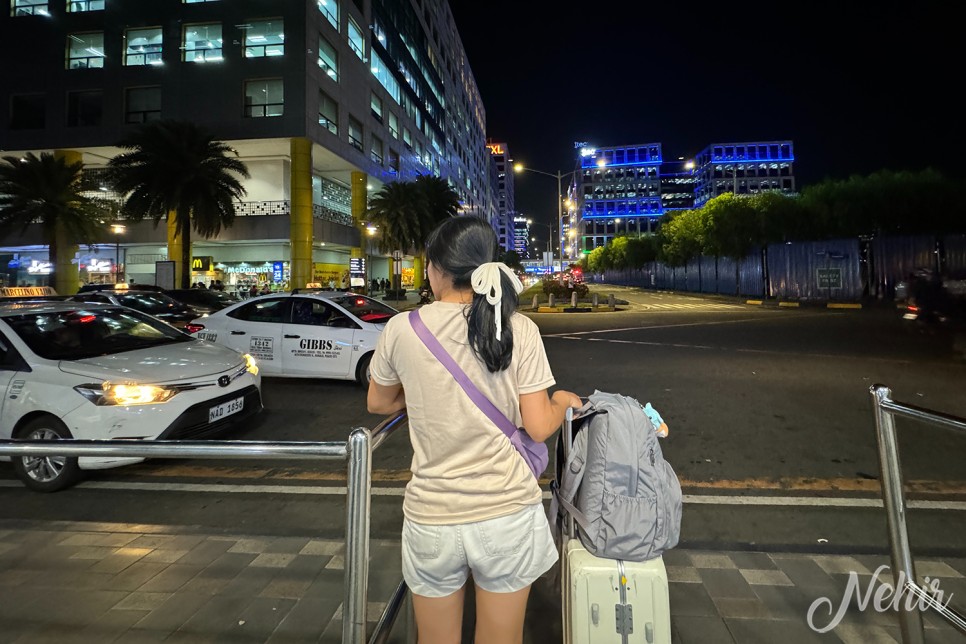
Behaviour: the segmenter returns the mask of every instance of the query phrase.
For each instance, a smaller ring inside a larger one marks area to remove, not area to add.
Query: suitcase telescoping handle
[[[565,416],[563,424],[563,464],[567,463],[573,440],[573,408],[568,407],[565,412]],[[566,516],[565,537],[570,538],[574,538],[575,534],[574,519],[571,513],[567,512]]]

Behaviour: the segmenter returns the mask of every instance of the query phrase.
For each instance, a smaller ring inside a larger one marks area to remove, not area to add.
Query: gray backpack
[[[658,557],[678,543],[682,513],[682,491],[676,474],[663,457],[655,428],[637,400],[623,395],[595,391],[573,425],[576,435],[566,463],[562,463],[561,436],[558,440],[557,471],[551,507],[551,522],[559,521],[569,513],[579,527],[579,537],[585,548],[595,556],[631,561],[644,561]]]

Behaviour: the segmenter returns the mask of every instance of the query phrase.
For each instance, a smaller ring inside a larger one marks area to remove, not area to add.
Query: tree
[[[691,259],[702,254],[706,246],[706,223],[701,210],[682,210],[665,215],[658,232],[658,239],[660,247],[659,258],[670,266],[683,266]]]
[[[173,218],[175,237],[181,237],[181,288],[189,288],[191,269],[191,239],[192,229],[205,238],[211,238],[232,225],[235,214],[235,202],[247,193],[238,179],[250,177],[246,165],[238,159],[233,149],[193,123],[169,120],[153,122],[142,126],[117,145],[128,151],[113,158],[109,163],[109,178],[116,191],[126,196],[120,212],[127,218],[135,221],[149,216],[157,224],[163,219]]]
[[[500,261],[507,265],[510,268],[521,272],[524,268],[519,254],[514,250],[508,250],[501,254]]]
[[[367,218],[381,230],[380,247],[382,252],[397,250],[407,251],[414,250],[417,255],[416,280],[422,277],[422,256],[429,234],[441,221],[458,213],[459,203],[457,195],[444,180],[424,174],[412,182],[391,182],[386,184],[370,200]]]
[[[76,275],[65,275],[64,267],[69,266],[74,254],[72,250],[75,244],[93,244],[104,227],[102,221],[110,212],[110,205],[105,201],[85,195],[81,184],[82,162],[71,163],[50,153],[42,153],[39,157],[29,152],[22,159],[6,155],[0,167],[0,227],[7,229],[18,227],[24,232],[31,224],[38,224],[49,250],[49,258],[55,269],[54,278],[57,291],[63,294],[77,292]]]
[[[703,250],[717,256],[723,256],[738,260],[744,258],[756,245],[760,245],[764,238],[763,229],[759,215],[748,197],[725,193],[707,202],[699,212],[704,221],[705,241]]]

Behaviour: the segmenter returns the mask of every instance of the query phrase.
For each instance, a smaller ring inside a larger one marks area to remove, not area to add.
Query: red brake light
[[[355,305],[358,306],[364,306],[366,302],[364,299],[363,299],[360,298],[355,301]]]
[[[198,324],[189,323],[185,325],[184,329],[187,333],[192,334],[196,333],[204,329],[204,325]]]

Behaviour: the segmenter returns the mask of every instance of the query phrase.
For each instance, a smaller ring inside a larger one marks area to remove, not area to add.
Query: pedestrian
[[[253,282],[249,290],[249,297],[255,297],[259,294],[258,290],[257,285]]]
[[[476,642],[522,642],[524,617],[531,584],[554,565],[558,557],[542,502],[542,493],[535,475],[499,426],[488,418],[416,335],[406,313],[391,317],[379,339],[370,365],[371,378],[367,400],[369,413],[389,414],[406,408],[414,455],[403,504],[404,518],[401,543],[403,576],[411,592],[421,642],[460,642],[465,583],[472,572],[476,593]],[[555,384],[537,325],[516,311],[521,284],[509,268],[497,262],[498,244],[492,227],[479,218],[448,218],[431,233],[426,250],[428,274],[437,299],[419,310],[422,322],[485,397],[535,441],[544,441],[558,428],[568,407],[581,407],[579,396],[566,391],[547,392]]]
[[[389,283],[388,279],[384,278],[383,277],[381,281],[382,289],[383,291],[387,291],[389,288]]]
[[[378,291],[379,290],[379,286],[378,281],[374,278],[373,277],[370,281],[370,293],[374,293]]]

